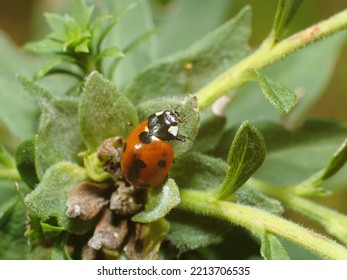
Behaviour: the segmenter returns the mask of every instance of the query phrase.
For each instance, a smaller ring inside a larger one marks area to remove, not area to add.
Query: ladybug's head
[[[172,110],[165,110],[150,115],[148,118],[148,129],[150,134],[164,141],[177,140],[181,141],[185,141],[186,137],[182,135],[178,134],[178,124],[185,121],[185,118],[181,118],[179,112]]]

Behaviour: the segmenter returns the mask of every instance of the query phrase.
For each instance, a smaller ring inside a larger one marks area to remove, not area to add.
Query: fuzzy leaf
[[[141,212],[132,217],[133,222],[148,223],[156,221],[165,216],[171,211],[171,209],[178,205],[180,201],[179,191],[178,187],[173,179],[168,179],[164,186],[159,188],[151,189],[148,194],[148,199],[144,211]]]
[[[94,221],[87,222],[77,218],[73,219],[69,218],[66,214],[67,205],[66,204],[69,194],[73,187],[79,183],[86,180],[86,171],[82,168],[67,162],[61,162],[49,168],[43,177],[39,185],[30,193],[25,198],[25,202],[28,208],[35,212],[40,217],[42,221],[48,223],[48,221],[56,220],[58,226],[68,231],[76,234],[80,234],[84,233],[90,229]]]
[[[36,140],[36,165],[38,177],[41,178],[46,170],[51,166],[60,161],[70,161],[76,163],[80,161],[78,154],[83,148],[83,144],[80,137],[77,113],[77,100],[73,99],[56,99],[48,92],[36,84],[28,80],[24,77],[20,75],[19,80],[28,91],[35,96],[42,111],[40,120],[38,136]]]
[[[296,97],[295,93],[290,90],[276,81],[273,81],[267,77],[263,75],[258,71],[256,71],[258,82],[265,96],[270,102],[279,112],[284,113],[289,113],[296,103]]]
[[[134,107],[117,89],[113,84],[104,78],[97,72],[92,72],[85,81],[85,87],[82,96],[81,96],[78,110],[81,135],[85,143],[89,150],[94,150],[107,138],[114,136],[119,136],[126,137],[138,122],[136,111]]]
[[[33,189],[39,182],[38,176],[35,164],[36,160],[35,158],[36,154],[35,147],[36,147],[36,143],[35,139],[28,139],[20,144],[17,148],[15,156],[17,168],[21,176],[21,177],[29,187]]]
[[[253,206],[266,211],[273,214],[277,215],[281,215],[284,211],[284,209],[280,201],[265,195],[257,189],[253,188],[246,184],[236,192],[237,198],[237,203]]]
[[[212,32],[186,50],[173,55],[162,60],[140,73],[131,85],[127,89],[125,93],[131,100],[135,104],[141,103],[147,100],[162,96],[170,96],[195,92],[225,70],[230,67],[244,57],[249,53],[249,47],[245,44],[250,34],[250,27],[251,11],[249,7],[245,7],[237,16]]]
[[[260,132],[246,121],[240,127],[233,141],[229,152],[227,161],[229,166],[225,179],[219,191],[218,196],[219,199],[223,199],[227,198],[231,195],[248,180],[251,175],[261,166],[265,158],[266,148],[264,140]]]
[[[334,154],[330,161],[324,169],[317,172],[304,181],[300,183],[295,186],[295,192],[300,195],[317,195],[319,196],[329,194],[329,191],[325,190],[324,188],[320,187],[323,181],[331,177],[343,167],[347,160],[347,139],[345,139],[343,143],[339,148]]]
[[[176,158],[191,148],[194,140],[198,132],[199,126],[200,115],[197,106],[197,100],[193,95],[189,95],[184,98],[173,96],[174,97],[157,98],[143,103],[138,106],[138,112],[140,120],[145,120],[150,114],[168,109],[175,110],[179,112],[181,116],[185,117],[186,121],[178,125],[179,129],[179,133],[184,135],[188,137],[185,142],[175,141],[170,142],[174,148]]]
[[[216,190],[218,186],[220,186],[223,181],[225,177],[225,173],[228,167],[227,163],[223,160],[206,155],[196,152],[188,152],[182,156],[177,161],[173,166],[170,174],[181,188],[186,188],[202,190]]]
[[[225,233],[229,227],[227,224],[209,217],[205,217],[190,213],[179,210],[174,210],[168,217],[170,224],[170,229],[168,239],[181,253],[188,250],[192,250],[221,242],[223,233]]]
[[[272,234],[265,231],[264,234],[262,241],[261,248],[261,253],[264,258],[268,260],[289,260],[290,258],[287,252],[281,243],[276,236]]]
[[[294,16],[302,1],[303,0],[279,0],[275,17],[273,29],[274,35],[275,40],[278,41],[282,38],[289,24]]]

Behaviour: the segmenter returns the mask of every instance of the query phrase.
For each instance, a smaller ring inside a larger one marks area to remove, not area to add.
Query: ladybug
[[[122,172],[125,179],[136,188],[140,188],[159,187],[167,178],[169,172],[174,161],[174,153],[173,148],[167,141],[177,140],[184,142],[187,137],[178,133],[178,124],[185,121],[185,118],[181,118],[180,114],[176,111],[172,110],[166,110],[149,115],[147,120],[139,124],[130,134],[125,141],[122,148],[121,165]]]

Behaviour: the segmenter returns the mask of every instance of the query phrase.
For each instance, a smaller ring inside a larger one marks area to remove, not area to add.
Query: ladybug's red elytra
[[[178,133],[178,124],[186,120],[176,111],[170,110],[166,110],[149,115],[147,120],[141,123],[132,131],[123,144],[121,160],[121,169],[125,179],[136,188],[141,188],[158,187],[164,182],[168,175],[174,160],[174,154],[173,147],[167,142],[172,140],[185,141],[187,137]]]

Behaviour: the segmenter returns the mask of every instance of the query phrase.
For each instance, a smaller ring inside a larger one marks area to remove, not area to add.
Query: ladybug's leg
[[[188,137],[184,135],[180,134],[176,134],[178,135],[175,137],[175,140],[178,140],[182,142],[185,142]]]

